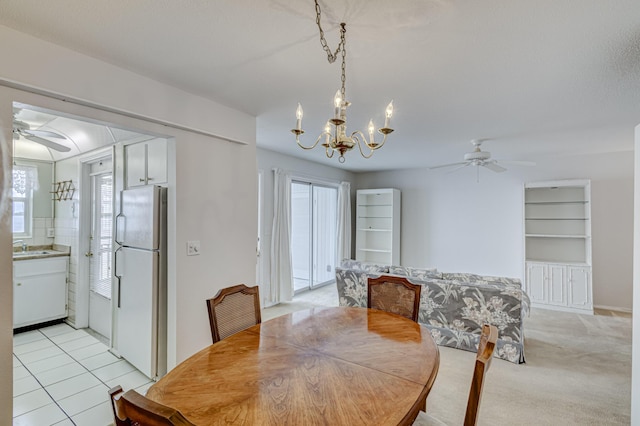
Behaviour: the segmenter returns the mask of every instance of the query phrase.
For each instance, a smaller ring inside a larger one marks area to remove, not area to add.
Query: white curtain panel
[[[292,300],[293,292],[292,265],[290,244],[291,232],[291,177],[287,172],[280,169],[274,169],[274,209],[271,248],[271,271],[270,300],[273,304]]]
[[[24,195],[28,192],[39,189],[38,170],[36,166],[14,165],[12,174],[13,182],[13,191],[21,195]]]
[[[337,215],[338,219],[337,230],[337,258],[335,264],[339,266],[343,259],[347,259],[351,258],[351,212],[350,189],[350,183],[342,181],[340,184],[338,192],[338,210]]]

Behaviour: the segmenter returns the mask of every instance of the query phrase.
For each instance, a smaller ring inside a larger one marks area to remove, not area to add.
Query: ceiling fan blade
[[[450,174],[455,172],[465,167],[467,167],[471,165],[473,163],[469,162],[467,162],[447,172],[447,174]]]
[[[481,164],[481,165],[493,171],[498,173],[505,172],[507,169],[501,166],[496,163],[491,161],[488,161]]]
[[[37,143],[60,152],[69,152],[71,149],[68,147],[42,138],[34,135],[27,134],[21,133],[21,136],[29,140]]]
[[[40,137],[54,138],[61,139],[66,139],[66,137],[60,134],[54,132],[43,130],[32,130],[28,129],[30,130],[22,130],[23,133],[29,134],[33,136]]]
[[[536,163],[532,161],[509,160],[508,160],[500,160],[499,162],[502,164],[506,164],[518,166],[536,166]]]
[[[466,162],[461,162],[445,164],[431,167],[429,167],[430,170],[435,169],[448,167],[455,166],[461,166],[459,165],[465,166],[470,164],[470,162],[464,161]]]

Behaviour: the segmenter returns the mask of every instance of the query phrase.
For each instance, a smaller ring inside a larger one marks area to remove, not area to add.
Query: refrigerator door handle
[[[124,226],[126,226],[125,217],[125,216],[122,212],[117,215],[116,214],[115,223],[115,235],[114,240],[118,245],[122,246],[123,244],[122,238],[120,238],[120,231],[121,227],[119,225],[122,221]]]
[[[117,288],[117,308],[121,308],[121,275],[118,275],[117,261],[118,257],[117,255],[118,253],[122,248],[123,247],[119,247],[115,250],[114,255],[114,275],[118,281]]]

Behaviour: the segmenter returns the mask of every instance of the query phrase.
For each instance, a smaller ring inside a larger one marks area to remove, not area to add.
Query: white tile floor
[[[69,425],[84,426],[112,425],[113,417],[107,390],[119,384],[124,390],[135,389],[144,395],[153,382],[124,360],[120,359],[108,352],[107,346],[83,330],[76,330],[65,323],[17,334],[14,338],[13,426],[65,426]],[[263,310],[263,321],[286,313],[318,306],[338,306],[337,292],[334,284],[296,295],[292,302],[285,303]]]
[[[124,360],[120,359],[108,352],[107,346],[83,330],[76,330],[64,323],[14,335],[13,426],[43,426],[56,425],[97,426],[113,424],[113,416],[109,400],[108,389],[119,384],[126,390],[134,388],[144,395],[152,383],[149,379]]]

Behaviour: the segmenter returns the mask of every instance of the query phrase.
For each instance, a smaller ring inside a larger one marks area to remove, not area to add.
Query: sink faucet
[[[18,243],[22,243],[22,252],[27,251],[28,246],[26,242],[23,240],[15,240],[14,242],[13,240],[13,245],[16,245]]]

